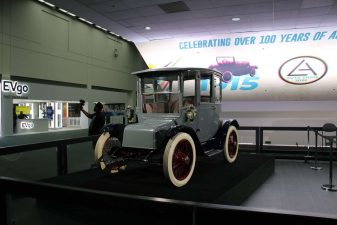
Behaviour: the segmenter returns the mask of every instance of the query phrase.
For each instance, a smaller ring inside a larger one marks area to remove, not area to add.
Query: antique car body
[[[132,161],[139,161],[149,163],[161,163],[165,177],[175,186],[179,187],[187,184],[193,173],[197,156],[210,156],[222,152],[229,163],[235,162],[238,152],[238,131],[239,123],[235,120],[222,121],[219,117],[221,110],[221,84],[222,80],[221,73],[214,70],[203,68],[162,68],[145,70],[132,73],[138,76],[137,99],[137,110],[138,122],[126,125],[118,124],[112,124],[107,126],[97,142],[95,150],[95,156],[101,170],[111,174],[125,169],[126,165]],[[207,88],[201,88],[201,83],[207,83]]]
[[[253,77],[256,73],[257,66],[250,65],[250,63],[245,61],[236,61],[234,57],[230,57],[220,56],[216,58],[217,63],[218,64],[209,66],[210,69],[214,69],[220,71],[223,75],[223,81],[225,82],[229,82],[232,78],[232,76],[240,76],[249,74],[249,75]]]

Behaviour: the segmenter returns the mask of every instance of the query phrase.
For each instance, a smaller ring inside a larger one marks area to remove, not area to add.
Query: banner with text
[[[221,71],[223,75],[223,100],[337,100],[337,66],[335,54],[337,50],[337,27],[331,28],[286,30],[271,32],[240,33],[185,39],[174,39],[141,43],[136,45],[150,68],[169,67],[205,67]]]

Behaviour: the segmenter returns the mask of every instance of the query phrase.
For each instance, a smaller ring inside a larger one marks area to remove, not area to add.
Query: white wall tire
[[[229,126],[225,139],[224,147],[223,147],[226,160],[230,163],[236,162],[235,161],[236,159],[238,154],[239,144],[238,140],[239,138],[237,128],[234,126]]]
[[[118,173],[120,168],[123,170],[126,168],[126,165],[122,165],[121,167],[110,168],[107,168],[106,161],[110,161],[107,158],[109,154],[108,152],[109,150],[110,152],[113,147],[121,147],[120,144],[119,140],[115,137],[111,137],[109,132],[104,132],[99,138],[96,144],[95,149],[95,159],[99,167],[102,171],[106,171],[108,173]]]
[[[192,176],[195,167],[196,157],[196,151],[194,142],[191,136],[186,133],[180,132],[170,139],[166,145],[164,154],[163,159],[163,169],[165,177],[171,182],[174,186],[179,187],[186,185]]]
[[[106,142],[110,137],[110,136],[109,132],[105,132],[101,134],[96,144],[95,149],[95,160],[98,164],[101,170],[103,170],[107,167],[106,166],[103,160],[102,161],[104,147]]]

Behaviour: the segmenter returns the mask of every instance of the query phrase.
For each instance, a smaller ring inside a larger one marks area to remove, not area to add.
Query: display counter
[[[17,119],[16,126],[16,133],[23,133],[40,132],[44,132],[48,131],[48,119]]]

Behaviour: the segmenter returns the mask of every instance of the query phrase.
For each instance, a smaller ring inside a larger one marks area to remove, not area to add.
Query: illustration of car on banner
[[[98,140],[95,149],[95,156],[100,170],[109,174],[121,172],[126,169],[127,164],[132,162],[158,165],[162,166],[164,175],[170,183],[177,187],[185,186],[192,177],[195,167],[197,156],[214,157],[224,157],[230,164],[237,160],[239,145],[238,129],[239,125],[235,119],[224,120],[220,119],[222,95],[222,73],[206,68],[192,68],[170,68],[150,69],[132,73],[138,77],[137,104],[136,112],[137,122],[130,124],[111,124],[106,126]],[[201,83],[207,83],[207,90],[201,89]]]
[[[231,81],[233,75],[234,76],[238,76],[247,75],[249,74],[252,78],[256,73],[256,69],[259,67],[251,65],[250,64],[250,63],[246,61],[236,61],[234,57],[219,56],[215,58],[217,63],[218,64],[209,66],[210,70],[211,69],[217,70],[221,72],[223,77],[223,81],[227,83]]]

